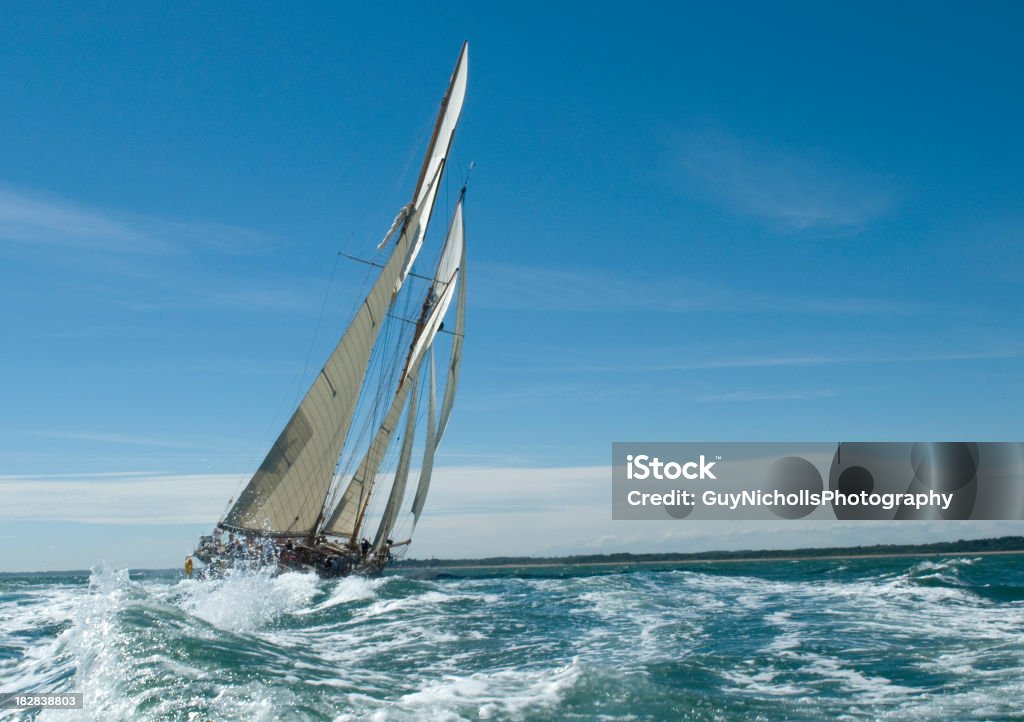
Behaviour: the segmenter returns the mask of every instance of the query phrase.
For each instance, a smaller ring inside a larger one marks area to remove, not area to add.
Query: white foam
[[[279,616],[304,610],[317,592],[319,581],[315,574],[290,573],[274,576],[268,571],[238,571],[230,573],[222,579],[179,584],[184,595],[179,604],[187,612],[219,628],[235,632],[247,632],[260,628]]]
[[[434,590],[430,590],[420,594],[406,597],[378,600],[368,607],[358,612],[361,617],[373,617],[390,614],[409,609],[417,611],[422,611],[428,607],[436,608],[442,605],[458,601],[471,601],[483,603],[495,603],[499,598],[492,595],[488,595],[472,593],[447,593]]]
[[[201,710],[194,719],[272,719],[283,710],[354,720],[554,718],[584,672],[645,690],[650,669],[663,663],[712,669],[720,675],[725,710],[741,696],[764,697],[767,710],[813,709],[821,717],[1006,717],[1022,697],[1024,605],[996,603],[961,589],[919,584],[920,574],[954,573],[959,563],[931,562],[894,572],[839,580],[831,576],[790,580],[685,571],[537,580],[413,582],[353,577],[324,583],[309,575],[233,575],[223,580],[171,582],[158,578],[132,583],[124,572],[98,567],[88,588],[41,586],[38,618],[72,624],[59,638],[27,648],[34,601],[0,605],[20,632],[0,631],[5,650],[22,643],[13,666],[0,667],[0,676],[45,687],[87,692],[103,720],[185,719],[189,710]],[[261,682],[213,671],[195,657],[180,654],[182,644],[247,649],[247,664],[258,665]],[[914,687],[915,671],[945,679],[941,687]],[[563,610],[570,615],[568,628],[546,626]],[[42,719],[93,719],[89,716],[48,713]]]
[[[421,716],[433,718],[440,713],[453,714],[460,710],[475,709],[478,717],[486,719],[495,718],[503,719],[529,708],[554,708],[568,689],[575,684],[581,673],[580,661],[575,657],[569,665],[559,668],[534,671],[506,670],[489,673],[479,673],[468,676],[447,676],[439,681],[426,684],[420,691],[403,696],[400,701],[401,706],[414,710]]]
[[[67,715],[45,714],[40,719],[90,719],[89,710],[103,710],[106,719],[128,719],[136,706],[125,690],[131,681],[130,671],[124,660],[130,653],[118,626],[117,615],[124,607],[132,591],[128,571],[101,563],[92,569],[87,592],[79,599],[73,614],[73,626],[58,637],[58,644],[66,649],[74,658],[75,671],[72,689],[84,693],[83,711]]]
[[[322,611],[340,605],[363,600],[377,598],[378,589],[386,583],[388,579],[380,578],[371,579],[359,576],[349,576],[338,580],[328,599],[312,608],[297,611],[296,614],[309,614]]]

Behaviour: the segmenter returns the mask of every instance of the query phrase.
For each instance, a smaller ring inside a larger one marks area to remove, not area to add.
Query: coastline
[[[486,564],[439,564],[435,565],[419,564],[403,565],[387,570],[387,573],[394,574],[406,569],[452,570],[471,569],[475,570],[498,569],[526,569],[568,567],[591,567],[596,568],[607,567],[688,566],[711,564],[757,563],[778,562],[868,559],[907,558],[926,558],[976,556],[1023,555],[1024,550],[999,550],[995,551],[877,553],[855,554],[771,557],[736,557],[635,561],[537,562]]]

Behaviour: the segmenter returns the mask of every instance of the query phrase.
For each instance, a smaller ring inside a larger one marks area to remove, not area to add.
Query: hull
[[[365,564],[342,569],[334,569],[327,567],[302,564],[288,564],[263,565],[241,564],[224,560],[212,560],[207,564],[195,565],[190,572],[186,570],[186,577],[200,579],[217,579],[222,578],[233,572],[241,572],[262,573],[268,570],[275,576],[280,574],[296,572],[301,573],[314,573],[321,578],[328,579],[336,579],[350,576],[373,577],[378,576],[382,573],[384,566],[373,564]]]
[[[321,545],[316,547],[299,546],[293,549],[271,550],[264,554],[227,553],[223,552],[210,553],[208,549],[199,549],[185,561],[185,576],[206,579],[221,578],[232,572],[264,573],[269,570],[274,575],[291,572],[314,573],[323,578],[339,578],[349,576],[378,576],[393,559],[389,550],[376,554],[366,554],[333,545]],[[200,565],[194,565],[193,560],[198,561]]]

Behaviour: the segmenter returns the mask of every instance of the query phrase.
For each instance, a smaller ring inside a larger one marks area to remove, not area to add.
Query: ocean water
[[[240,575],[217,581],[190,581],[170,572],[137,574],[101,566],[86,575],[0,578],[0,692],[84,692],[84,711],[0,712],[0,719],[79,720],[621,720],[1020,719],[1024,709],[1024,556],[989,556],[714,564],[620,570],[564,567],[421,572],[327,581],[304,575]]]

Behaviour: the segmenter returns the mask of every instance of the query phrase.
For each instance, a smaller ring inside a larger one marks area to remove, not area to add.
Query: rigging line
[[[376,430],[384,421],[385,404],[398,390],[391,388],[399,352],[407,343],[407,336],[402,331],[402,327],[392,322],[386,322],[381,332],[381,337],[371,357],[371,366],[368,372],[369,377],[357,405],[363,410],[356,415],[362,420],[357,423],[358,432],[354,444],[351,437],[336,465],[335,475],[342,479],[351,476],[351,471],[362,459],[372,445]],[[344,492],[347,482],[341,481],[328,496],[326,506],[332,515]],[[411,296],[410,291],[402,292],[402,299],[408,306]],[[370,483],[372,494],[372,480],[363,480]]]
[[[322,323],[325,311],[329,298],[339,261],[339,256],[336,254],[332,267],[319,311],[312,338],[307,352],[302,371],[299,378],[300,382],[299,393],[301,393],[311,358]]]
[[[396,452],[394,448],[394,439],[398,437],[400,433],[396,428],[396,432],[385,448],[385,455],[381,457],[373,477],[367,480],[369,487],[367,491],[368,498],[362,503],[365,510],[362,516],[364,523],[360,528],[361,532],[366,529],[368,514],[370,519],[374,516],[378,507],[379,494],[377,488],[377,477],[388,461]],[[387,380],[394,378],[400,361],[404,354],[402,350],[412,342],[412,334],[405,333],[403,327],[397,324],[388,324],[393,327],[398,327],[394,333],[396,342],[394,353],[389,356],[393,366],[388,368]],[[381,387],[388,392],[385,397],[390,401],[398,391],[397,383],[393,389],[389,383],[386,387]],[[407,307],[411,304],[414,297],[418,299],[418,295],[411,292],[404,299]],[[383,421],[382,417],[373,427],[374,433]]]
[[[392,437],[387,447],[381,464],[378,468],[378,476],[392,477],[391,484],[383,483],[375,483],[372,488],[371,493],[364,516],[364,523],[361,532],[369,528],[378,528],[382,519],[384,510],[381,506],[390,495],[390,491],[394,484],[397,468],[391,469],[391,464],[397,464],[398,457],[405,440],[406,428],[404,418],[400,417],[399,429]],[[415,380],[416,386],[410,390],[410,396],[407,400],[403,417],[410,412],[409,404],[413,395],[419,396],[421,392],[420,386],[426,382],[419,373]],[[414,424],[414,434],[426,412],[423,408],[417,408]],[[407,487],[399,506],[400,511],[404,506],[405,498],[410,491]]]
[[[338,264],[338,256],[336,255],[325,291],[314,330],[306,356],[302,370],[296,380],[296,396],[291,406],[298,407],[311,357],[316,341],[330,294]],[[260,438],[259,442],[246,465],[246,469],[252,469],[260,454],[260,450],[264,448],[271,430],[277,426],[276,422],[290,394],[286,393],[280,397],[278,405]],[[230,509],[234,501],[239,495],[240,488],[245,481],[247,477],[251,477],[254,472],[244,471],[236,485],[233,495],[229,500],[221,516],[222,520]]]
[[[333,477],[346,474],[354,462],[351,458],[353,446],[361,445],[366,423],[366,417],[368,410],[368,404],[372,406],[371,399],[375,401],[377,395],[370,392],[375,378],[379,379],[377,368],[382,357],[381,350],[388,342],[391,332],[391,324],[385,323],[381,329],[379,336],[369,359],[364,377],[364,382],[359,390],[353,411],[353,421],[350,425],[347,440],[336,439],[336,443],[340,443],[339,457],[335,460]],[[369,407],[369,413],[373,415],[374,409]],[[327,500],[321,500],[322,504]]]
[[[410,325],[417,325],[419,322],[409,319],[400,317],[390,313],[386,316]],[[440,328],[435,331],[435,333],[443,333],[455,336],[465,337],[465,334],[460,334]]]
[[[453,142],[449,155],[453,156],[455,163],[456,167],[462,166],[458,156],[458,144]],[[465,185],[465,183],[462,184]]]
[[[461,189],[464,191],[468,185],[469,178],[472,171],[475,168],[476,162],[471,160],[466,167],[466,169],[462,176]],[[454,156],[455,164],[458,167],[462,167],[461,162],[458,157],[458,144],[454,143],[452,147],[451,155]]]
[[[408,485],[399,506],[400,510],[390,536],[394,538],[411,537],[412,528],[411,523],[413,516],[411,512],[411,503],[415,496],[418,483]],[[413,455],[422,456],[424,446],[427,441],[426,437],[421,439],[417,436],[418,445],[413,451]],[[420,423],[429,412],[429,408],[418,408],[416,426],[418,427]],[[417,388],[412,391],[421,396],[424,392],[424,388]],[[425,377],[420,382],[422,386],[426,386],[427,381]],[[412,468],[410,468],[410,481],[416,476],[412,474]],[[422,403],[417,406],[422,407]],[[409,504],[404,503],[408,500]]]
[[[432,128],[435,111],[431,110],[426,122],[425,127],[415,138],[409,149],[404,165],[398,173],[393,175],[394,181],[392,185],[396,194],[405,180],[415,159],[420,155],[420,151],[424,138]],[[349,247],[356,233],[391,181],[391,177],[385,177],[381,182],[370,202],[365,207],[359,218],[353,226],[349,234],[342,243],[343,248]],[[421,122],[421,127],[425,126]]]
[[[338,251],[339,255],[343,256],[351,260],[378,268],[384,268],[385,264],[370,260],[361,258],[357,256]],[[434,278],[413,272],[408,272],[407,276],[429,281],[433,281]]]

